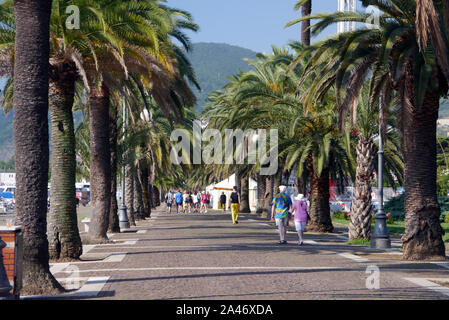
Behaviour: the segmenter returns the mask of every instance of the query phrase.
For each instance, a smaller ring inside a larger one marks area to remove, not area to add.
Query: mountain
[[[198,99],[198,105],[194,108],[200,113],[206,102],[205,101],[209,93],[222,87],[228,81],[227,77],[234,75],[240,69],[245,72],[250,69],[249,65],[242,59],[247,58],[255,58],[256,53],[250,50],[243,48],[222,43],[197,43],[192,45],[192,50],[188,55],[194,69],[199,84],[202,90],[200,91],[193,89]],[[7,117],[1,109],[0,112],[0,161],[8,161],[13,155],[13,142],[12,138],[13,134],[12,123],[13,111]],[[80,113],[74,116],[76,122],[80,120]],[[4,84],[4,79],[0,79],[0,87],[2,88]]]
[[[247,62],[242,59],[246,58],[255,59],[256,52],[243,48],[222,43],[197,43],[192,45],[192,50],[188,55],[194,69],[198,81],[201,88],[201,92],[194,90],[199,102],[195,108],[200,113],[206,102],[206,98],[211,92],[219,89],[228,82],[227,78],[237,73],[239,69],[245,72],[249,71],[250,67]]]

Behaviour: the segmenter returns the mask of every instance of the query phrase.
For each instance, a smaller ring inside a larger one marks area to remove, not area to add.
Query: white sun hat
[[[296,194],[295,200],[299,201],[304,200],[304,195],[302,194],[298,194],[297,196]]]

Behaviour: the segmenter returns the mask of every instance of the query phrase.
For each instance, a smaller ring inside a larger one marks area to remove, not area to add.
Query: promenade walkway
[[[69,299],[231,299],[370,299],[449,299],[449,288],[443,285],[449,282],[449,263],[421,263],[401,261],[397,248],[387,252],[377,252],[362,246],[352,246],[345,244],[346,238],[344,234],[327,235],[306,233],[304,246],[298,246],[296,232],[288,232],[288,245],[278,245],[279,236],[273,224],[249,214],[240,216],[238,225],[232,224],[230,215],[215,211],[207,214],[169,214],[159,211],[153,211],[152,218],[141,222],[129,232],[112,235],[113,244],[85,246],[81,262],[51,264],[52,273],[65,285],[77,289],[63,297]],[[436,277],[440,285],[433,281]]]

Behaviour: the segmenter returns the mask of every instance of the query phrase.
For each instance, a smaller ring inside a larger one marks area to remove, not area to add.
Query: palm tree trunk
[[[109,127],[109,89],[103,84],[98,90],[96,85],[92,85],[89,97],[90,146],[91,164],[90,170],[91,176],[91,199],[92,209],[91,220],[89,228],[88,239],[90,243],[99,243],[108,241],[107,235],[107,231],[109,223],[111,187],[111,171],[110,150]]]
[[[243,213],[250,213],[249,198],[249,177],[245,176],[247,177],[242,177],[241,182],[241,195],[240,212]]]
[[[143,210],[142,191],[141,185],[137,175],[136,173],[134,176],[135,180],[134,181],[134,207],[136,215],[136,219],[139,220],[143,220],[145,219]]]
[[[136,226],[135,219],[134,197],[134,174],[132,169],[132,165],[128,164],[125,167],[125,204],[127,208],[127,212],[129,217],[130,225],[132,226]]]
[[[266,189],[266,181],[267,181],[266,177],[259,174],[257,174],[257,206],[256,213],[260,215],[261,214],[263,213],[264,204]]]
[[[310,20],[306,20],[301,22],[301,40],[304,45],[306,45],[310,46],[311,40],[311,33],[310,29],[308,29],[310,26]],[[302,17],[307,16],[311,14],[312,12],[312,0],[308,0],[302,7]]]
[[[279,172],[275,174],[274,178],[273,191],[273,196],[279,193],[279,187],[281,184],[282,177],[282,173],[279,169]]]
[[[154,208],[155,208],[154,195],[154,186],[150,183],[148,184],[149,196],[150,210]]]
[[[144,211],[144,216],[145,218],[149,218],[151,213],[151,211],[148,193],[148,179],[147,181],[148,173],[148,169],[144,167],[138,172],[139,174],[139,178],[141,182],[142,190],[142,196]]]
[[[158,188],[153,184],[153,203],[155,209],[157,207],[160,206],[160,193]]]
[[[438,116],[439,102],[439,93],[427,92],[424,99],[423,105],[419,108],[414,105],[414,86],[413,79],[409,76],[406,81],[402,109],[403,133],[404,178],[405,200],[404,204],[405,210],[405,233],[402,238],[403,246],[403,258],[408,260],[435,259],[445,258],[445,247],[442,238],[444,231],[440,224],[440,208],[437,197],[436,182],[437,171],[436,166],[436,124]],[[411,74],[411,66],[409,66],[409,74]]]
[[[272,176],[269,176],[265,178],[265,191],[263,204],[263,208],[261,216],[263,218],[268,218],[268,215],[269,209],[271,205],[271,182],[273,178]]]
[[[50,259],[78,259],[82,253],[82,245],[79,233],[76,208],[75,193],[76,172],[75,141],[74,126],[72,108],[74,100],[75,81],[77,76],[75,64],[51,60],[52,65],[55,70],[52,74],[49,93],[49,101],[52,131],[52,153],[51,162],[52,168],[51,173],[50,209],[48,218],[47,233],[49,244],[49,253]]]
[[[362,239],[370,239],[371,235],[372,206],[371,199],[371,195],[372,189],[371,185],[374,169],[375,146],[373,140],[370,138],[365,138],[361,137],[358,142],[356,150],[357,154],[357,166],[356,173],[355,190],[351,206],[351,218],[348,229],[349,235],[349,240]]]
[[[49,41],[49,25],[52,0],[33,1],[23,0],[14,0],[14,9],[16,29],[14,65],[14,95],[13,99],[14,113],[13,127],[14,135],[16,179],[15,210],[15,224],[22,226],[23,238],[23,285],[22,294],[50,294],[62,292],[63,289],[50,272],[49,266],[48,240],[46,235],[47,223],[47,192],[49,155],[48,134],[48,119]]]
[[[330,209],[329,200],[330,196],[329,191],[329,168],[323,168],[321,175],[317,177],[314,172],[311,172],[311,177],[310,208],[310,219],[308,223],[308,227],[309,231],[320,232],[333,232],[333,227],[330,214]]]
[[[241,174],[239,169],[237,167],[237,170],[235,172],[235,186],[237,187],[237,191],[240,192],[241,192]]]
[[[118,212],[117,191],[117,181],[118,159],[117,148],[118,132],[117,121],[118,117],[117,110],[113,105],[110,110],[110,138],[111,160],[111,204],[109,218],[109,222],[108,231],[112,233],[119,233],[120,229]]]

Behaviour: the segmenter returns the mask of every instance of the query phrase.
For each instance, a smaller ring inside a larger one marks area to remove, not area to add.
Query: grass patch
[[[332,222],[338,224],[342,224],[346,226],[349,225],[349,220],[342,219],[336,218],[332,218]]]
[[[350,240],[346,242],[346,244],[353,245],[365,245],[369,246],[371,243],[369,239],[353,239],[355,240]]]
[[[387,227],[388,231],[391,235],[395,235],[398,236],[404,234],[405,230],[405,225],[403,221],[395,221],[392,223],[387,224]],[[445,233],[443,236],[443,241],[449,243],[449,223],[441,223],[441,225]],[[334,223],[343,225],[348,226],[349,224],[349,220],[340,219],[334,218],[332,218],[332,222]],[[372,227],[373,229],[374,227],[374,222],[373,220]]]

